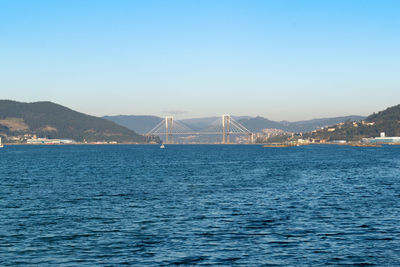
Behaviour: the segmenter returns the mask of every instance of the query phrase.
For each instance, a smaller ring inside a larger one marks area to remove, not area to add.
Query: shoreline
[[[216,143],[204,143],[182,144],[184,143],[168,144],[164,143],[164,145],[172,146],[181,145],[221,145],[219,146],[233,145],[237,146],[242,145],[251,146],[274,147],[293,147],[313,145],[333,145],[340,146],[363,147],[379,147],[383,145],[400,145],[400,143],[389,143],[373,145],[366,144],[350,143],[341,144],[337,143],[325,142],[327,143],[313,143],[294,145],[288,145],[284,143],[268,143],[246,144],[232,143],[228,144]],[[59,144],[38,144],[16,143],[3,143],[4,147],[7,146],[72,146],[85,145],[89,146],[100,145],[108,146],[123,145],[149,145],[158,146],[162,144],[138,143],[119,143],[115,144],[101,143],[81,143]]]

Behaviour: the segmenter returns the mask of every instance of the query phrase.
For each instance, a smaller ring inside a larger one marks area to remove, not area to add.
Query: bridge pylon
[[[231,119],[230,115],[226,114],[225,114],[223,115],[222,116],[222,143],[225,144],[229,144],[230,140],[229,139],[230,129]]]
[[[173,143],[173,134],[172,136],[173,130],[173,125],[174,121],[172,116],[166,116],[165,119],[165,142],[166,144]]]

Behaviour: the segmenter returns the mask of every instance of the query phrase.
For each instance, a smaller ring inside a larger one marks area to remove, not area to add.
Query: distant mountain
[[[88,115],[74,111],[66,107],[50,102],[23,103],[9,100],[0,100],[0,134],[4,137],[11,137],[20,136],[26,134],[34,134],[39,137],[72,139],[81,142],[85,140],[89,142],[100,141],[109,141],[142,143],[145,142],[145,137],[137,134],[133,131],[119,125],[108,120]]]
[[[364,119],[366,117],[358,116],[349,116],[330,118],[324,118],[300,121],[296,122],[280,121],[280,122],[267,119],[259,116],[255,117],[245,116],[233,116],[231,117],[253,132],[261,132],[262,130],[267,128],[272,129],[278,129],[290,132],[308,132],[328,126],[347,121],[356,121]],[[156,116],[121,115],[117,116],[105,116],[104,118],[142,134],[144,134],[148,132],[164,119]],[[221,120],[221,117],[204,117],[200,118],[193,118],[178,120],[195,131],[199,131],[208,127],[212,124]]]
[[[329,141],[336,140],[341,140],[356,141],[362,138],[373,137],[379,136],[380,132],[385,132],[387,136],[400,136],[400,105],[395,105],[397,106],[390,107],[383,111],[368,116],[365,120],[357,122],[350,122],[340,123],[324,129],[308,134],[305,136],[319,139],[325,139]]]
[[[289,132],[308,132],[328,126],[347,121],[356,121],[364,119],[366,117],[358,116],[343,116],[345,117],[325,118],[307,120],[295,122],[282,121],[280,122],[270,120],[262,117],[257,117],[248,119],[244,119],[237,121],[240,123],[251,131],[255,132],[259,132],[263,129],[270,128],[283,130]]]
[[[365,116],[364,116],[350,115],[352,116],[348,116],[329,118],[322,118],[295,122],[291,122],[287,123],[288,131],[293,132],[307,132],[322,128],[323,127],[329,126],[348,121],[359,121],[365,119]]]
[[[103,118],[107,119],[127,128],[133,130],[138,133],[145,134],[155,127],[159,123],[164,119],[160,117],[148,115],[118,115],[116,116],[104,116]],[[200,118],[193,118],[178,120],[180,122],[192,129],[198,131],[208,127],[213,123],[221,119],[221,117],[204,117]],[[236,120],[247,118],[251,117],[245,116],[231,116]]]
[[[216,123],[222,120],[222,117],[220,116],[214,116],[216,117],[211,117],[193,118],[180,120],[180,122],[182,122],[186,125],[194,130],[199,130],[204,129],[208,127],[214,123]],[[246,116],[232,116],[233,119],[236,120],[251,118],[252,117]]]
[[[204,117],[202,118],[197,118],[185,119],[181,120],[184,124],[194,130],[200,130],[206,128],[219,119],[221,118],[219,117]]]
[[[136,115],[118,115],[116,116],[104,116],[103,118],[114,122],[118,124],[134,131],[140,134],[145,134],[155,127],[155,126],[163,120],[164,119],[156,116]]]
[[[280,129],[286,131],[288,127],[283,124],[279,122],[274,121],[258,116],[254,118],[251,118],[241,119],[237,121],[244,126],[249,130],[253,132],[260,132],[264,129],[268,128],[273,129]]]

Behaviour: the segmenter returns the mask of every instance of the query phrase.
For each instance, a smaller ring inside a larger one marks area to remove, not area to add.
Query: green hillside
[[[400,136],[400,105],[396,105],[385,110],[371,115],[364,120],[356,122],[348,121],[342,124],[337,124],[327,128],[306,135],[304,136],[321,139],[325,139],[329,141],[338,140],[359,141],[361,138],[378,137],[381,132],[385,132],[387,136]]]
[[[133,131],[105,119],[80,113],[63,106],[50,102],[23,103],[9,100],[0,100],[0,134],[7,139],[9,137],[21,136],[27,134],[35,134],[39,137],[72,139],[79,142],[114,141],[118,142],[141,143],[145,143],[145,137],[139,135]]]

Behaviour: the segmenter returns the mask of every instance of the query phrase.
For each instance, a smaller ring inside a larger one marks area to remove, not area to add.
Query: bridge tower
[[[222,143],[225,144],[229,144],[230,140],[229,139],[230,131],[231,119],[230,115],[226,114],[225,114],[223,115],[222,116]]]
[[[173,117],[171,116],[166,116],[165,119],[165,143],[173,142],[173,138],[172,134],[173,130]]]

